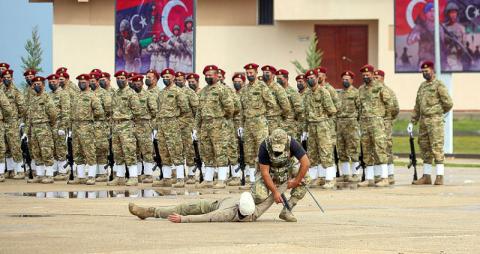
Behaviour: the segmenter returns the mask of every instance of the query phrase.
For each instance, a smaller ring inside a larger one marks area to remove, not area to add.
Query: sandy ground
[[[275,205],[255,223],[225,223],[175,224],[159,219],[149,219],[142,221],[129,214],[127,204],[132,201],[141,205],[156,206],[170,205],[197,198],[218,198],[227,195],[239,195],[228,191],[200,193],[193,191],[186,195],[181,191],[180,195],[161,195],[149,198],[139,198],[138,189],[149,189],[147,185],[129,189],[129,193],[125,193],[126,188],[110,188],[102,184],[95,186],[68,186],[62,182],[53,185],[27,184],[21,181],[8,180],[0,185],[0,253],[203,253],[480,253],[480,169],[447,169],[446,186],[411,186],[411,173],[405,169],[398,169],[397,185],[389,188],[349,189],[330,191],[311,189],[326,211],[323,215],[308,194],[294,210],[298,223],[287,223],[277,219],[281,205]],[[141,195],[151,195],[154,191],[141,191]],[[18,192],[48,192],[35,194],[13,193]],[[58,191],[76,191],[68,195]],[[45,196],[56,197],[62,196],[71,198],[44,198]],[[113,198],[100,198],[109,195]]]

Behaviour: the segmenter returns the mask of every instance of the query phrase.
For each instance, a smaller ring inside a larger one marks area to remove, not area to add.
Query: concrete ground
[[[398,167],[397,183],[394,187],[379,189],[374,188],[327,191],[316,189],[311,190],[326,211],[323,215],[308,194],[294,210],[298,223],[287,223],[277,219],[281,205],[275,205],[255,223],[223,223],[175,224],[159,219],[149,219],[142,221],[129,214],[127,204],[132,201],[145,206],[164,206],[198,198],[215,198],[238,194],[225,191],[215,194],[208,192],[201,193],[194,191],[187,193],[180,191],[178,195],[159,193],[150,190],[142,191],[142,195],[156,195],[150,198],[139,198],[138,189],[150,189],[147,185],[134,188],[111,188],[101,184],[94,186],[67,186],[64,182],[51,185],[27,184],[23,181],[8,180],[0,185],[0,253],[223,253],[480,253],[480,169],[460,168],[447,169],[446,186],[411,186],[411,171]],[[59,191],[76,191],[70,194]]]

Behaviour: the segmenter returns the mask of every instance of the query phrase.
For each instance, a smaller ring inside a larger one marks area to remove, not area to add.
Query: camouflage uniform
[[[183,146],[182,151],[183,157],[186,163],[189,168],[189,175],[193,177],[194,173],[193,170],[195,165],[194,160],[195,155],[193,146],[192,137],[191,137],[195,122],[195,116],[199,103],[198,96],[193,90],[185,86],[179,89],[186,95],[187,102],[188,100],[189,110],[186,112],[181,114],[179,118],[179,124]]]
[[[55,91],[49,94],[55,106],[56,110],[57,120],[52,130],[52,134],[54,141],[54,156],[55,162],[54,167],[54,171],[58,171],[62,174],[66,174],[66,168],[64,168],[66,162],[67,148],[65,140],[65,135],[59,135],[58,131],[62,130],[66,133],[68,128],[70,125],[70,105],[71,107],[70,99],[68,95],[62,88],[58,87]]]
[[[227,123],[227,119],[232,117],[234,112],[234,103],[227,87],[218,82],[203,88],[199,95],[199,102],[200,102],[195,121],[195,125],[200,134],[199,140],[200,142],[200,150],[203,161],[205,164],[205,184],[210,184],[213,180],[214,168],[218,168],[219,187],[226,179],[228,168],[228,140],[231,135]]]
[[[229,138],[228,147],[228,157],[229,163],[233,168],[237,168],[234,165],[238,164],[238,147],[237,134],[237,130],[240,126],[239,120],[240,112],[240,97],[230,88],[226,87],[228,92],[231,97],[234,104],[234,109],[233,118],[226,118]]]
[[[308,139],[307,144],[309,157],[311,160],[311,167],[309,171],[310,176],[314,181],[319,177],[331,181],[335,179],[335,169],[333,166],[333,148],[331,140],[332,134],[332,127],[330,119],[337,111],[329,93],[324,87],[317,85],[317,86],[309,90],[305,96],[304,100],[305,118],[303,130],[308,133]]]
[[[13,109],[13,112],[10,119],[5,122],[5,129],[6,151],[7,163],[15,166],[17,173],[20,169],[18,164],[22,165],[22,158],[21,145],[19,133],[19,124],[24,121],[25,112],[27,107],[25,102],[24,97],[20,91],[16,87],[13,83],[9,86],[5,86],[4,90],[9,102]],[[28,101],[31,102],[33,97]],[[14,168],[8,168],[12,170]]]
[[[244,129],[244,154],[246,166],[245,171],[249,176],[251,184],[255,182],[255,169],[256,159],[260,145],[268,135],[268,128],[266,116],[267,107],[271,107],[276,104],[275,99],[269,89],[262,82],[255,80],[254,82],[248,84],[240,90],[240,98],[242,110],[242,117],[241,121]]]
[[[292,111],[288,97],[286,91],[276,82],[272,81],[271,83],[267,85],[271,93],[274,98],[273,104],[267,105],[267,110],[266,115],[269,133],[270,134],[274,130],[279,128],[284,129],[284,118],[288,116]]]
[[[26,112],[26,123],[29,143],[30,145],[32,157],[36,162],[36,178],[28,181],[37,183],[43,180],[45,175],[53,181],[53,157],[54,143],[52,133],[52,126],[55,126],[56,120],[56,109],[54,104],[50,97],[44,92],[43,92],[32,97]]]
[[[327,81],[323,87],[329,92],[331,98],[336,110],[338,111],[338,107],[340,106],[339,101],[338,94],[334,87],[329,83]],[[329,117],[329,121],[331,126],[331,137],[332,143],[335,147],[336,143],[336,115],[334,114]]]
[[[298,129],[298,133],[297,136],[295,136],[297,140],[301,140],[301,138],[303,131],[302,127],[304,123],[305,112],[303,112],[302,118],[297,121],[298,126],[300,126],[296,129]],[[306,87],[302,92],[298,92],[302,106],[303,110],[305,110],[304,104],[305,98],[305,96],[310,89],[311,88]]]
[[[444,122],[443,115],[451,110],[453,106],[452,100],[444,84],[439,79],[435,79],[431,82],[426,81],[421,84],[418,90],[414,109],[411,120],[413,124],[419,123],[419,134],[418,141],[424,164],[424,177],[430,177],[432,165],[435,161],[437,173],[437,178],[444,175],[444,169],[443,165],[444,161],[444,153],[443,149],[444,145]]]
[[[364,161],[367,167],[366,172],[366,180],[362,185],[366,186],[374,177],[373,166],[377,165],[379,168],[378,172],[381,173],[381,178],[385,180],[388,176],[388,170],[387,165],[388,159],[384,118],[386,115],[391,114],[392,102],[390,94],[385,87],[380,83],[378,81],[372,80],[370,84],[364,84],[359,88],[360,108],[360,116],[361,142],[364,153]]]
[[[9,101],[2,90],[0,90],[0,136],[2,133],[4,137],[6,132],[5,127],[5,122],[7,122],[11,116],[11,115],[15,113],[12,106],[11,106]],[[5,161],[5,148],[6,150],[5,139],[0,139],[0,182],[4,182],[5,164],[2,162]],[[15,167],[16,172],[19,173],[21,172],[21,164],[16,164]]]
[[[97,98],[101,105],[104,112],[104,114],[95,119],[94,125],[95,127],[94,138],[95,136],[96,162],[96,174],[105,175],[106,173],[105,165],[108,163],[109,145],[108,138],[110,134],[110,124],[112,113],[112,97],[109,92],[102,88],[98,87],[93,93]]]
[[[391,88],[385,85],[385,87],[390,95],[392,102],[392,107],[390,113],[385,115],[384,119],[387,147],[386,146],[388,158],[388,166],[389,176],[393,176],[394,172],[394,167],[393,144],[393,138],[392,134],[393,130],[393,125],[396,118],[397,118],[400,111],[398,101],[394,92]]]
[[[298,123],[303,121],[303,105],[302,100],[300,96],[296,90],[290,86],[287,85],[285,89],[290,106],[292,110],[287,114],[284,123],[284,128],[288,135],[292,137],[297,137],[300,128]]]

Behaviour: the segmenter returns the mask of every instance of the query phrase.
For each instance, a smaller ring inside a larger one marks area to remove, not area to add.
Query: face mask
[[[423,73],[423,78],[428,81],[430,81],[432,77],[431,76],[429,73]]]
[[[87,83],[85,82],[80,82],[78,85],[81,91],[85,91],[87,87]]]
[[[271,75],[269,74],[263,74],[263,77],[264,81],[269,81],[271,77]]]
[[[32,85],[32,81],[30,79],[26,79],[26,83],[30,86]]]
[[[134,85],[133,90],[134,88],[135,92],[140,93],[142,89],[141,86]]]
[[[297,88],[300,92],[301,91],[304,89],[305,89],[305,85],[302,83],[297,83]]]
[[[99,83],[100,87],[104,89],[106,89],[106,81],[104,80],[100,80]]]
[[[171,80],[169,79],[163,79],[163,82],[165,86],[169,86],[171,84]]]
[[[247,76],[248,81],[250,82],[254,82],[256,77],[254,76]]]
[[[311,87],[315,86],[316,85],[315,80],[316,79],[310,78],[307,80],[308,85]]]
[[[175,83],[177,87],[183,88],[184,87],[184,83],[180,81],[176,81]]]
[[[6,86],[9,86],[11,84],[11,80],[8,80],[4,79],[3,82]]]
[[[283,86],[285,84],[283,80],[281,79],[277,79],[277,83]]]
[[[213,85],[214,83],[214,82],[213,78],[209,77],[208,77],[206,78],[205,79],[206,83],[209,85]]]
[[[60,87],[64,88],[65,84],[65,82],[64,81],[60,81],[59,83]]]
[[[196,89],[196,84],[194,83],[189,83],[190,90],[191,89],[195,91]]]
[[[133,82],[128,82],[129,87],[132,89],[134,89],[134,85]]]
[[[49,83],[48,85],[51,91],[53,91],[53,92],[57,90],[57,86],[52,83]]]
[[[96,84],[92,82],[89,84],[89,85],[92,91],[95,91],[96,89]]]
[[[149,88],[153,83],[151,79],[146,79],[145,83]]]
[[[242,88],[242,84],[239,82],[234,82],[234,84],[233,85],[235,90],[238,91]]]
[[[344,88],[349,88],[350,87],[350,83],[347,81],[343,81],[343,84]]]
[[[318,81],[319,84],[323,83],[323,79],[321,78],[319,78]]]
[[[365,84],[370,84],[371,82],[371,78],[369,77],[364,77],[363,80]]]
[[[41,92],[42,90],[41,86],[39,85],[35,85],[34,88],[34,90],[37,94]]]
[[[117,80],[117,84],[120,89],[126,88],[125,87],[125,80]]]

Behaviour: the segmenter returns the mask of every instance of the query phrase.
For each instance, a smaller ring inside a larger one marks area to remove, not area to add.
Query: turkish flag
[[[430,0],[395,0],[395,35],[404,35],[409,34],[418,19],[425,19],[424,10],[425,6],[429,3],[434,3]],[[440,10],[440,17],[442,21],[443,16],[442,14],[446,4],[447,0],[439,0]]]

